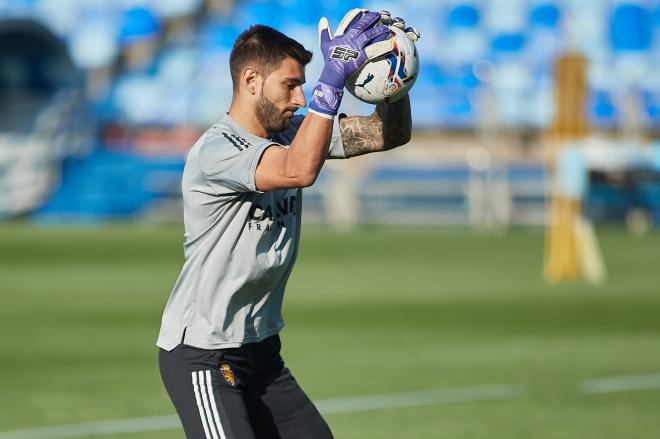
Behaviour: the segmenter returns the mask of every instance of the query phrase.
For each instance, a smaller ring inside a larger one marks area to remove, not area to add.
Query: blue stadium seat
[[[601,89],[590,90],[588,105],[588,111],[594,124],[598,126],[610,126],[617,122],[617,111],[613,97],[609,91]]]
[[[459,4],[452,8],[447,15],[446,22],[447,28],[474,28],[480,23],[480,11],[472,4]]]
[[[477,87],[481,84],[472,71],[471,65],[451,66],[445,66],[434,63],[422,63],[419,76],[413,90],[419,86],[423,86],[433,87],[446,90],[460,88],[472,89]]]
[[[435,86],[439,86],[443,85],[444,81],[444,74],[439,64],[432,62],[425,61],[422,57],[420,65],[420,72],[417,79],[413,90],[417,87],[421,85]]]
[[[612,48],[616,51],[643,51],[649,49],[652,37],[651,16],[648,10],[641,5],[632,3],[626,4],[625,3],[616,7],[613,12],[610,21],[610,41]]]
[[[660,93],[648,90],[642,93],[642,101],[646,115],[650,124],[656,127],[660,127]]]
[[[535,27],[539,27],[556,29],[560,20],[561,12],[557,5],[550,3],[542,3],[533,7],[530,16],[530,24]]]
[[[149,38],[155,36],[160,31],[161,25],[160,21],[150,9],[146,7],[135,7],[125,11],[121,28],[119,32],[119,40],[124,45],[128,45],[145,38]]]
[[[523,49],[525,47],[526,39],[525,35],[521,33],[515,33],[503,33],[495,36],[491,43],[491,49],[495,55],[510,55],[520,53]]]

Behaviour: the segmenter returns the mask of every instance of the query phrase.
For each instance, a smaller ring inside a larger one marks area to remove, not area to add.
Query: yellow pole
[[[575,225],[581,214],[580,200],[569,197],[559,192],[557,179],[558,159],[561,149],[570,141],[584,138],[588,133],[588,125],[586,117],[586,59],[578,54],[566,54],[558,58],[556,65],[556,108],[554,120],[546,136],[549,145],[552,170],[552,189],[545,243],[544,275],[549,282],[558,282],[580,278],[580,258]]]

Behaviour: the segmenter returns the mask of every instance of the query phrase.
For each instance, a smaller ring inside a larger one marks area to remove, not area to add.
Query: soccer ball
[[[404,97],[409,91],[415,82],[419,69],[419,57],[414,43],[403,30],[396,26],[389,26],[394,35],[387,41],[391,41],[392,47],[390,52],[368,61],[352,75],[347,79],[346,88],[350,93],[363,102],[374,104],[394,102]]]

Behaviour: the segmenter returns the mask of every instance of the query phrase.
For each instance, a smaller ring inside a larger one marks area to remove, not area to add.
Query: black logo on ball
[[[360,53],[347,47],[340,46],[336,46],[331,54],[331,58],[335,59],[339,59],[346,62],[352,59],[357,59]]]

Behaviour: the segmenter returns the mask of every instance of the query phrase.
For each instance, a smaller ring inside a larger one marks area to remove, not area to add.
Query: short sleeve
[[[346,159],[344,148],[343,140],[341,135],[341,131],[339,122],[341,117],[335,117],[331,140],[330,142],[328,158],[335,159]]]
[[[334,121],[333,129],[327,158],[332,159],[345,159],[344,147],[339,124],[339,118],[337,117]],[[293,138],[299,129],[305,119],[305,115],[297,115],[292,118],[290,127],[282,137],[282,139],[285,143],[290,144]]]
[[[199,166],[203,176],[218,193],[226,193],[228,189],[235,192],[260,192],[256,189],[255,174],[257,165],[262,154],[273,142],[267,140],[254,144],[231,132],[221,131],[212,135],[201,145],[198,155]]]

